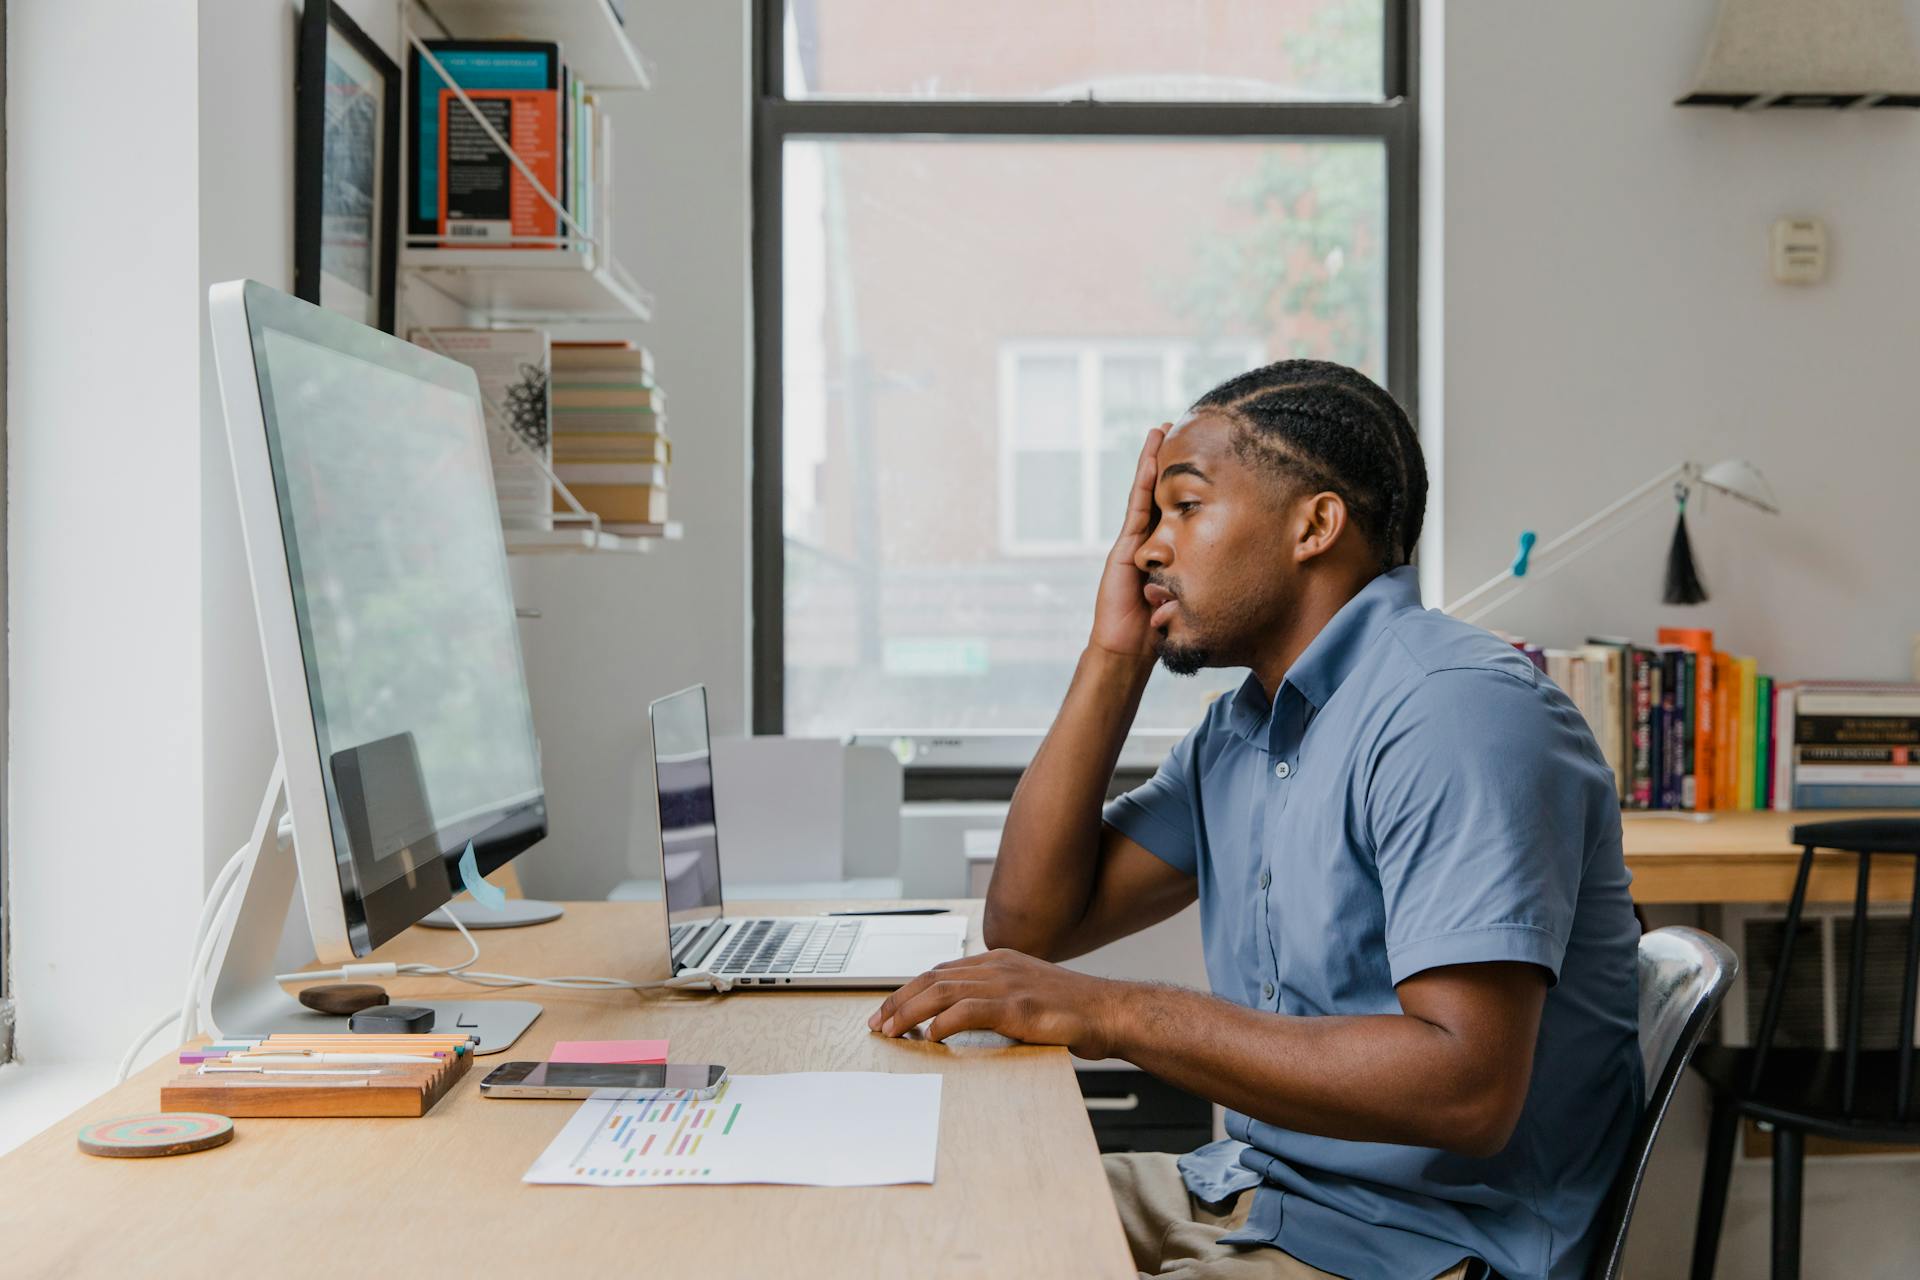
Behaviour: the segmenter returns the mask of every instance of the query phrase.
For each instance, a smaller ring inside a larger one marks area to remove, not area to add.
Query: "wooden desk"
[[[1135,1274],[1066,1051],[978,1037],[959,1048],[873,1037],[864,1022],[881,997],[870,992],[727,995],[532,990],[501,995],[541,1001],[546,1011],[505,1055],[487,1056],[431,1113],[420,1119],[239,1119],[234,1142],[207,1153],[153,1160],[104,1160],[79,1153],[73,1136],[82,1123],[156,1108],[158,1083],[178,1065],[158,1063],[0,1160],[0,1227],[6,1276],[182,1276],[240,1267],[257,1276],[516,1275],[1130,1277]],[[487,1068],[510,1058],[543,1058],[557,1039],[670,1037],[676,1060],[721,1062],[742,1073],[818,1070],[940,1071],[944,1076],[936,1183],[932,1185],[844,1189],[757,1186],[636,1188],[528,1186],[519,1179],[573,1112],[574,1103],[481,1099],[476,1086]],[[665,975],[657,904],[573,903],[555,924],[479,934],[487,970],[533,974],[595,973],[637,979]],[[457,934],[416,929],[379,952],[379,957],[450,964],[467,954]],[[395,997],[481,993],[446,980],[392,980]]]
[[[1786,902],[1791,896],[1801,850],[1789,839],[1792,828],[1799,824],[1885,814],[1886,810],[1719,812],[1709,821],[1623,814],[1623,847],[1627,866],[1633,874],[1632,895],[1641,904]],[[1852,902],[1858,863],[1850,854],[1818,853],[1809,883],[1809,902]],[[1912,891],[1913,859],[1883,858],[1875,861],[1870,888],[1872,900],[1907,902]]]

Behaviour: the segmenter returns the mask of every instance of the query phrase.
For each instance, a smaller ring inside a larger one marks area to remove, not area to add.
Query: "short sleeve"
[[[1597,803],[1616,799],[1570,703],[1537,684],[1494,669],[1461,668],[1428,673],[1390,717],[1370,766],[1366,812],[1385,909],[1385,935],[1392,983],[1397,984],[1426,969],[1458,964],[1516,960],[1541,966],[1557,983],[1578,900]]]
[[[1197,844],[1191,783],[1196,745],[1200,732],[1196,728],[1173,749],[1153,776],[1144,783],[1109,802],[1102,813],[1105,823],[1184,874],[1197,875]]]

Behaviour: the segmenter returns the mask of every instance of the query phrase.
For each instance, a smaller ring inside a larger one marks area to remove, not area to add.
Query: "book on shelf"
[[[584,248],[587,240],[604,242],[609,224],[604,205],[610,188],[611,122],[603,113],[601,99],[563,60],[560,46],[547,40],[426,40],[425,44],[447,75],[437,73],[417,48],[409,49],[407,235],[426,248]],[[568,214],[562,218],[475,119],[448,76]]]
[[[553,358],[556,387],[566,387],[566,399],[557,402],[553,418],[556,474],[584,507],[601,517],[604,527],[614,524],[651,527],[665,525],[671,445],[665,432],[664,395],[654,382],[651,353],[632,341],[555,344]]]
[[[585,508],[597,515],[605,522],[664,524],[668,519],[666,489],[658,486],[634,484],[574,484],[568,481],[568,488]],[[555,512],[571,511],[556,492],[553,499]]]
[[[409,235],[434,238],[448,233],[443,228],[443,101],[452,103],[460,118],[490,151],[498,154],[440,74],[428,64],[417,47],[409,50],[408,128],[411,145],[407,219]],[[559,96],[564,78],[558,44],[550,42],[501,40],[428,40],[424,44],[455,84],[473,96],[476,91],[551,95],[555,151],[559,150]],[[525,188],[526,179],[515,171],[511,182]],[[474,97],[483,113],[495,110]],[[502,135],[513,141],[513,133],[502,129]],[[566,193],[556,190],[552,193],[564,201]],[[551,217],[552,211],[542,200],[541,206]]]
[[[662,464],[595,463],[580,464],[555,463],[556,476],[571,489],[580,486],[619,485],[640,485],[665,490],[667,482],[667,467]]]
[[[436,234],[461,247],[543,247],[563,229],[558,214],[527,177],[493,141],[465,105],[450,90],[440,94]],[[520,159],[536,181],[550,193],[562,192],[560,159],[562,148],[558,95],[551,90],[469,89],[468,98]]]
[[[555,370],[571,380],[584,370],[621,370],[635,375],[633,380],[651,385],[654,373],[651,351],[629,340],[601,340],[597,341],[570,341],[554,343]]]
[[[671,463],[671,441],[664,434],[643,432],[564,432],[555,435],[553,456],[556,463],[653,463],[665,465]]]
[[[1591,636],[1580,649],[1546,651],[1547,673],[1581,712],[1615,778],[1617,792],[1624,808],[1660,810],[1760,809],[1782,796],[1783,741],[1795,688],[1759,671],[1756,660],[1715,650],[1710,630],[1662,627],[1653,646],[1639,644],[1627,637]],[[1920,724],[1920,699],[1915,700],[1916,724]]]
[[[458,361],[474,371],[481,395],[491,468],[503,529],[551,530],[551,482],[543,466],[551,461],[551,425],[548,398],[550,360],[548,334],[538,329],[432,328],[415,328],[408,336],[415,344]]]
[[[626,408],[556,409],[554,413],[555,430],[576,434],[632,433],[658,435],[666,432],[667,415],[648,409]]]
[[[1775,776],[1789,779],[1794,808],[1920,807],[1920,710],[1920,685],[1807,681],[1783,692],[1782,701],[1791,698],[1791,718],[1781,721],[1786,730],[1778,748],[1787,761],[1775,760]]]
[[[633,409],[659,413],[665,410],[664,392],[648,383],[611,383],[583,384],[569,371],[567,378],[555,382],[554,405],[557,410]]]
[[[1613,774],[1625,808],[1728,810],[1920,807],[1920,684],[1854,681],[1782,680],[1761,670],[1755,658],[1714,649],[1711,632],[1662,628],[1657,646],[1648,648],[1619,637],[1591,637],[1580,650],[1545,650],[1546,673],[1584,716]]]

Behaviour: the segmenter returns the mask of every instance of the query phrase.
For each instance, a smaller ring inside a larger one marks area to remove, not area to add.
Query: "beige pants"
[[[1162,1153],[1104,1155],[1103,1161],[1132,1255],[1141,1277],[1176,1277],[1180,1280],[1333,1280],[1325,1273],[1272,1246],[1220,1244],[1220,1237],[1244,1226],[1254,1194],[1245,1191],[1230,1202],[1214,1207],[1193,1197],[1184,1186],[1174,1155]],[[1470,1263],[1464,1261],[1433,1280],[1465,1280]]]

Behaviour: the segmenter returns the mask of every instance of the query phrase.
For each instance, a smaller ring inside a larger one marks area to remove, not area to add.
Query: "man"
[[[1202,398],[1181,423],[1148,433],[1122,532],[1103,570],[1092,633],[1057,718],[1015,793],[985,911],[987,953],[944,964],[895,992],[872,1017],[874,1030],[897,1037],[926,1022],[934,1040],[969,1027],[1127,1061],[1226,1107],[1229,1138],[1184,1156],[1108,1156],[1108,1174],[1141,1273],[1198,1277],[1575,1277],[1585,1270],[1595,1218],[1644,1099],[1637,1040],[1636,940],[1613,778],[1574,705],[1509,644],[1420,605],[1411,557],[1425,512],[1426,476],[1418,440],[1399,405],[1362,374],[1324,362],[1286,361],[1237,377]],[[1219,698],[1148,783],[1100,808],[1155,657],[1177,674],[1219,665],[1251,668],[1237,695]],[[1165,919],[1198,897],[1211,994],[1084,976],[1053,964]]]

